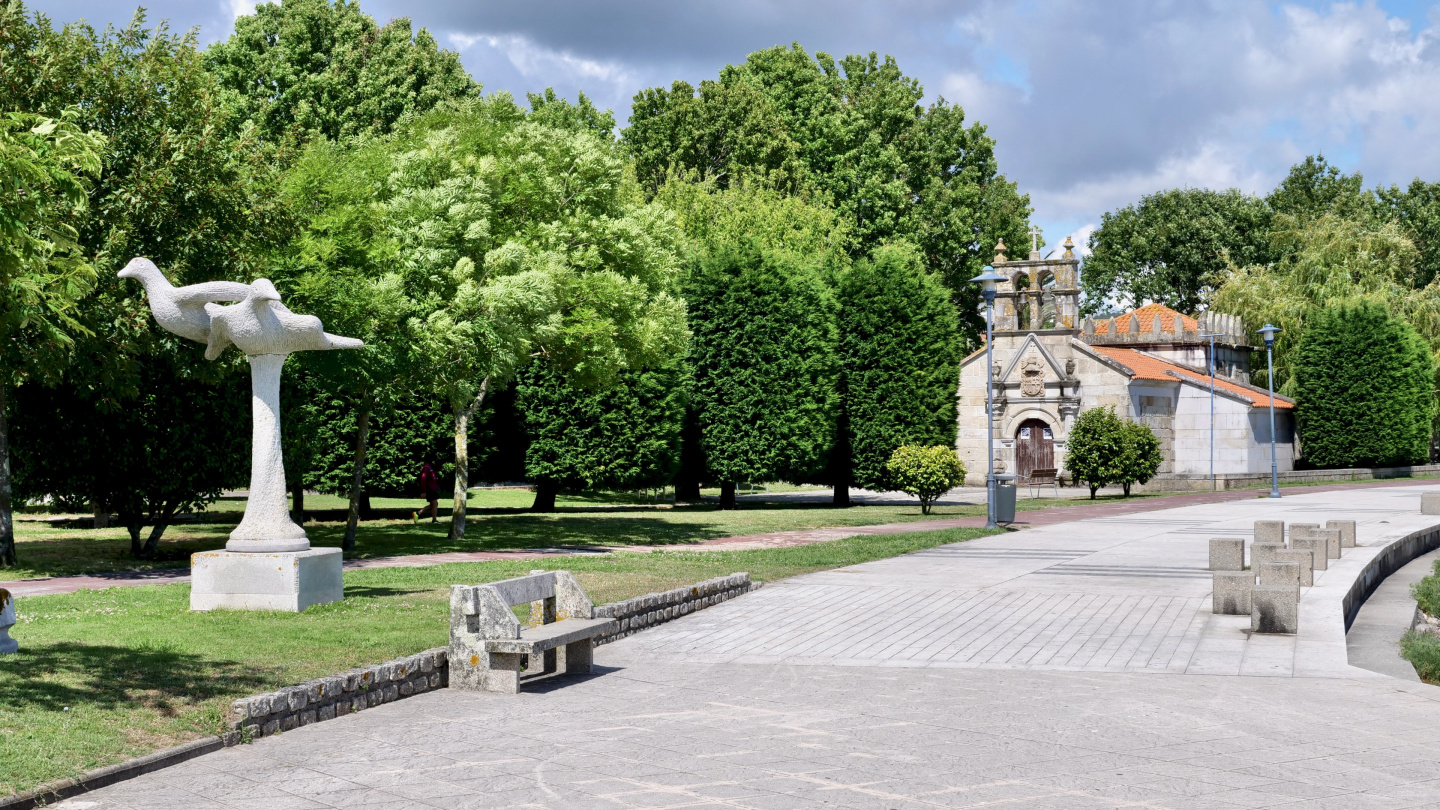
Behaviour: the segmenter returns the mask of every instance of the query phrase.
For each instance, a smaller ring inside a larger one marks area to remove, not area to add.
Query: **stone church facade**
[[[1250,385],[1250,340],[1237,318],[1208,312],[1195,319],[1155,303],[1109,319],[1082,319],[1079,314],[1078,262],[1069,237],[1059,258],[1043,260],[1035,250],[1025,260],[1007,261],[1000,243],[992,266],[1008,280],[996,286],[993,368],[986,368],[984,347],[961,362],[957,448],[967,470],[967,483],[983,485],[986,472],[986,375],[994,377],[995,414],[988,428],[994,433],[996,471],[1020,475],[1022,481],[1035,469],[1056,469],[1068,479],[1064,458],[1070,428],[1083,410],[1113,405],[1118,416],[1150,425],[1159,440],[1164,458],[1154,489],[1208,488],[1211,460],[1211,383],[1207,368],[1211,333],[1215,337],[1214,469],[1218,478],[1270,472],[1270,401],[1265,389]],[[1275,413],[1278,464],[1281,471],[1291,470],[1294,457],[1293,402],[1277,395]]]

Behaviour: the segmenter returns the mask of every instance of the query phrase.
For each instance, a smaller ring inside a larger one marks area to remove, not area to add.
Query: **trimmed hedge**
[[[1295,418],[1304,460],[1315,467],[1367,467],[1423,463],[1428,457],[1432,423],[1436,414],[1434,366],[1429,348],[1413,327],[1374,303],[1359,303],[1324,309],[1310,319],[1295,352],[1293,390],[1297,402]]]

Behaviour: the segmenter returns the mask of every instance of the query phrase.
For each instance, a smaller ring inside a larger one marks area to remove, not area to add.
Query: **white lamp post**
[[[1210,413],[1210,475],[1212,486],[1212,491],[1216,491],[1215,468],[1215,360],[1214,356],[1215,350],[1215,338],[1222,336],[1214,333],[1203,333],[1198,336],[1209,339]]]
[[[1273,383],[1273,349],[1276,333],[1283,331],[1272,325],[1267,324],[1258,332],[1263,335],[1267,353],[1268,379],[1268,384],[1267,388],[1270,399],[1269,406],[1272,467],[1272,489],[1269,498],[1281,498],[1278,486],[1278,465],[1276,453],[1275,414]]]
[[[993,387],[993,306],[996,295],[996,282],[1004,281],[1006,277],[995,272],[992,266],[986,265],[982,274],[970,281],[981,284],[981,292],[986,306],[986,380],[987,402],[986,406],[987,426],[987,529],[999,529],[996,519],[996,493],[994,472]]]

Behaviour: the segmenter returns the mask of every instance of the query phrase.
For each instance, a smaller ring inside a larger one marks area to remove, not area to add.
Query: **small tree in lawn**
[[[951,489],[963,483],[966,471],[953,447],[942,445],[929,446],[905,445],[895,449],[886,466],[887,474],[895,487],[920,499],[923,514],[930,514],[933,502]]]
[[[1122,422],[1122,450],[1119,465],[1120,474],[1115,483],[1121,484],[1124,496],[1128,498],[1133,483],[1144,484],[1157,473],[1163,460],[1160,444],[1150,427],[1138,422]]]
[[[1124,421],[1115,414],[1113,406],[1088,409],[1078,417],[1070,431],[1065,465],[1074,480],[1083,482],[1090,488],[1090,496],[1093,500],[1099,488],[1122,481],[1121,461],[1124,454],[1126,432]]]

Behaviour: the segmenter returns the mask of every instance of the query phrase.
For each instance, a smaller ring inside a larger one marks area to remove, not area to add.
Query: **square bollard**
[[[1267,562],[1259,568],[1258,585],[1299,585],[1300,575],[1300,564],[1296,562]]]
[[[1295,585],[1263,585],[1252,588],[1252,632],[1272,634],[1298,634],[1298,608],[1300,593],[1299,587]]]
[[[1325,527],[1328,529],[1339,529],[1341,532],[1341,548],[1352,548],[1356,546],[1356,521],[1352,520],[1334,520],[1326,522]]]
[[[1326,553],[1329,560],[1336,560],[1340,559],[1342,552],[1342,535],[1340,530],[1336,528],[1330,528],[1326,529],[1319,529],[1311,535],[1326,541]]]
[[[1233,615],[1245,615],[1251,613],[1251,592],[1254,585],[1254,577],[1252,572],[1217,572],[1213,575],[1212,600],[1212,612],[1216,614]]]
[[[1440,515],[1440,492],[1423,492],[1421,499],[1421,514],[1426,515]]]
[[[1211,538],[1209,542],[1209,568],[1213,571],[1243,571],[1245,567],[1244,538]]]
[[[1323,571],[1328,569],[1328,544],[1325,538],[1314,536],[1301,536],[1297,537],[1292,535],[1291,544],[1292,549],[1308,550],[1313,552],[1313,569],[1317,571]]]
[[[1313,532],[1321,528],[1319,524],[1311,523],[1292,523],[1289,527],[1288,536],[1293,548],[1293,540],[1298,537],[1303,537],[1312,536]]]
[[[1271,561],[1276,562],[1288,562],[1295,563],[1298,567],[1298,584],[1305,587],[1313,586],[1313,552],[1307,549],[1281,549],[1272,554]]]
[[[1277,543],[1284,546],[1285,540],[1285,521],[1260,520],[1254,522],[1254,531],[1253,538],[1255,543]]]
[[[1276,552],[1286,550],[1286,546],[1280,543],[1266,542],[1254,542],[1250,549],[1250,563],[1252,572],[1258,571],[1258,567],[1264,563],[1274,561]]]

